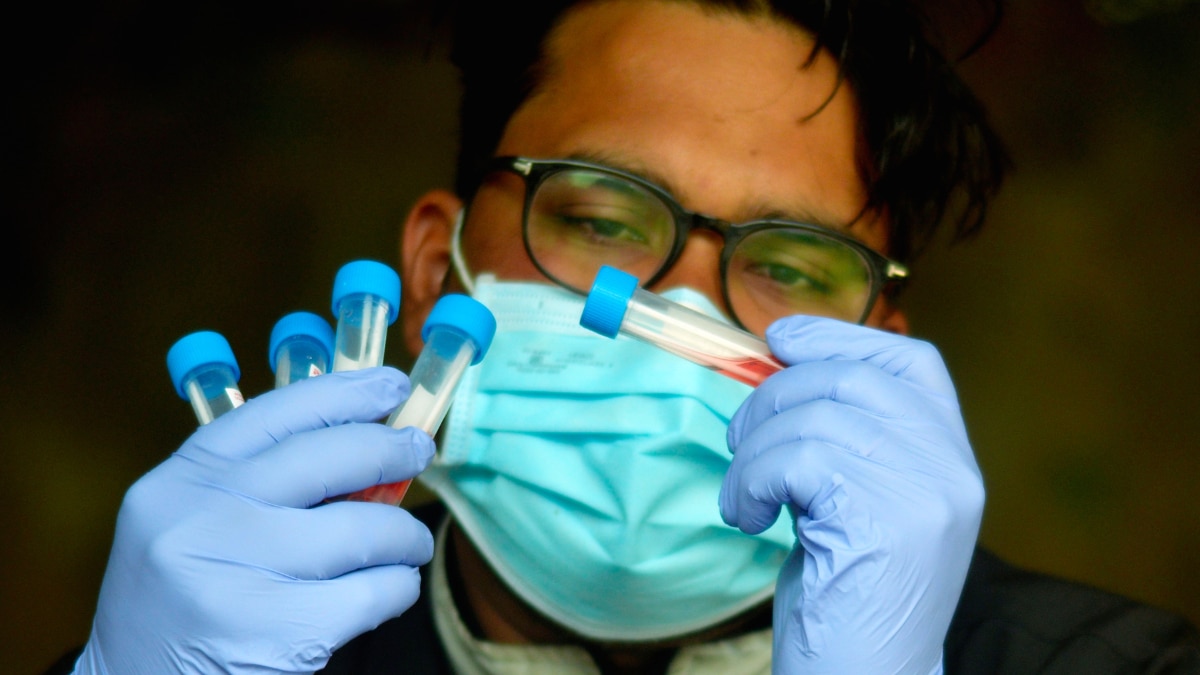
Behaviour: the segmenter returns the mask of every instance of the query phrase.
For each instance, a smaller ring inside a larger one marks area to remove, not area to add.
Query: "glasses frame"
[[[661,201],[671,213],[675,227],[675,236],[670,250],[657,271],[642,283],[643,288],[654,285],[674,266],[682,252],[693,229],[706,229],[718,233],[723,239],[719,268],[720,284],[723,300],[739,327],[745,328],[732,304],[728,290],[727,269],[740,240],[761,231],[771,229],[785,229],[811,233],[840,242],[855,251],[867,262],[870,292],[864,310],[857,320],[859,324],[864,322],[884,289],[904,282],[910,274],[906,266],[879,253],[852,237],[819,225],[779,219],[766,219],[735,223],[711,217],[686,209],[665,189],[637,175],[618,169],[581,160],[561,159],[536,159],[518,156],[493,157],[485,166],[486,173],[507,172],[522,177],[525,189],[522,212],[522,241],[529,259],[542,274],[558,285],[573,291],[586,294],[588,290],[577,288],[561,280],[544,267],[532,250],[528,234],[530,209],[537,190],[548,177],[564,171],[581,169],[606,174],[626,180],[644,189]]]

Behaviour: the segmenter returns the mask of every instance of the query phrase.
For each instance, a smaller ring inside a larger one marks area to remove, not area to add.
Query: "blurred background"
[[[164,355],[176,338],[199,328],[223,332],[238,355],[248,397],[271,388],[266,339],[276,318],[301,308],[328,316],[332,278],[342,263],[361,257],[396,263],[399,225],[412,201],[426,188],[450,185],[458,86],[427,8],[410,0],[176,5],[127,1],[27,6],[27,19],[6,21],[3,230],[10,242],[0,344],[11,360],[0,378],[0,444],[8,502],[0,570],[0,638],[10,673],[34,673],[86,638],[122,492],[175,449],[196,426],[192,410],[171,391]],[[1079,580],[1175,610],[1200,623],[1200,309],[1200,221],[1200,4],[1178,0],[1013,0],[999,32],[961,67],[1010,145],[1018,167],[983,234],[965,245],[936,241],[916,267],[916,282],[903,297],[918,335],[939,345],[954,376],[990,497],[981,540],[1014,563]],[[979,20],[961,0],[935,5],[952,47],[964,46]],[[393,339],[387,361],[404,368],[410,361]]]

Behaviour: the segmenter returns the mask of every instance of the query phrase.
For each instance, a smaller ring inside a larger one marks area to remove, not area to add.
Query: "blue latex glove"
[[[335,648],[412,606],[419,593],[419,566],[432,558],[431,532],[400,507],[377,503],[343,501],[320,504],[325,498],[412,477],[425,467],[433,453],[433,443],[425,432],[373,423],[399,405],[409,394],[408,378],[393,368],[373,368],[352,372],[327,374],[266,393],[198,429],[171,457],[137,481],[127,492],[118,516],[114,543],[102,585],[91,636],[76,666],[76,673],[121,675],[179,673],[310,673],[323,667]]]
[[[775,673],[941,673],[943,643],[964,582],[981,521],[984,499],[982,480],[967,439],[954,388],[939,354],[931,345],[901,336],[828,319],[795,316],[772,324],[766,335],[771,351],[790,367],[770,377],[752,393],[732,419],[727,438],[735,454],[721,491],[720,506],[724,521],[748,533],[760,533],[774,522],[785,505],[794,516],[798,542],[780,574],[775,600],[773,668]]]

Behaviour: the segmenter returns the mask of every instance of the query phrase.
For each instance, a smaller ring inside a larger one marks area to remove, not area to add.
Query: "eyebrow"
[[[838,222],[811,209],[780,208],[763,202],[759,202],[742,211],[742,217],[733,222],[740,223],[764,220],[780,220],[813,225],[840,232],[847,232],[851,223]],[[676,189],[668,178],[639,162],[612,153],[600,151],[581,151],[568,154],[567,159],[588,162],[615,169],[634,175],[663,189],[678,203],[680,191]]]
[[[679,194],[666,177],[658,173],[641,163],[625,159],[609,153],[594,151],[572,152],[566,159],[588,162],[630,173],[663,189],[674,197]]]

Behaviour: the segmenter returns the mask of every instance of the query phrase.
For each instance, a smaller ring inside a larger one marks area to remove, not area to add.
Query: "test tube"
[[[333,351],[334,333],[327,320],[311,312],[298,311],[288,314],[278,320],[272,330],[269,343],[269,364],[275,376],[275,389],[296,381],[328,372]]]
[[[432,436],[436,433],[446,414],[457,385],[468,366],[479,363],[486,354],[495,332],[496,322],[490,310],[476,300],[460,294],[450,294],[439,298],[422,328],[422,338],[425,343],[414,364],[409,376],[411,389],[410,397],[390,415],[386,424],[397,429],[412,426],[422,429]],[[412,481],[406,481],[375,486],[350,495],[347,499],[399,504]]]
[[[210,331],[199,331],[180,338],[169,350],[167,356],[168,371],[176,391],[180,397],[190,402],[200,424],[204,425],[221,415],[243,404],[245,400],[237,384],[240,377],[240,371],[232,350],[226,339],[218,333]]]
[[[612,339],[621,334],[649,343],[739,381],[754,386],[785,366],[771,354],[765,341],[750,333],[686,306],[639,288],[636,277],[613,267],[603,266],[597,274],[587,298],[580,321],[581,326]]]
[[[336,319],[333,371],[355,370],[383,364],[387,327],[397,318],[400,302],[400,278],[393,269],[379,262],[368,260],[359,260],[344,264],[335,277],[331,308]]]

